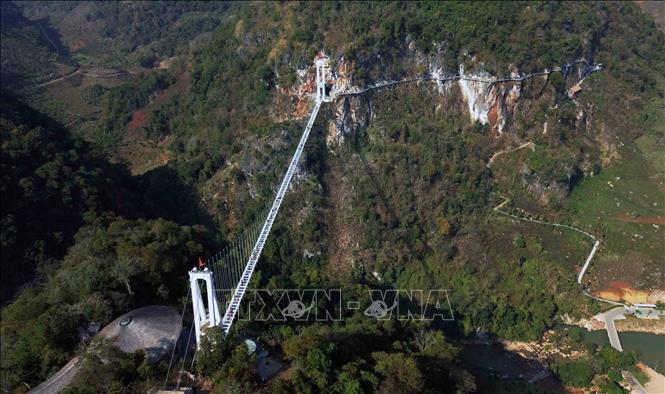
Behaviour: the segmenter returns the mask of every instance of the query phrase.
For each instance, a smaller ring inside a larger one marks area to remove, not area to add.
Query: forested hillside
[[[5,91],[2,97],[1,135],[2,139],[2,303],[13,301],[2,309],[2,390],[8,390],[24,382],[33,385],[45,379],[67,361],[82,339],[89,325],[112,320],[117,314],[137,306],[159,302],[176,304],[187,290],[181,276],[189,267],[192,256],[202,255],[212,247],[207,230],[202,225],[182,226],[164,219],[147,220],[138,218],[164,217],[186,222],[207,223],[203,217],[196,214],[196,204],[167,171],[156,171],[137,178],[130,177],[125,167],[111,164],[80,139],[71,136],[59,124],[27,107]],[[14,299],[14,294],[20,286],[24,287]],[[181,210],[180,205],[191,205]],[[170,193],[164,196],[165,187]]]
[[[23,15],[18,7],[13,2],[3,2],[1,6],[2,15],[1,20],[2,26],[0,50],[2,57],[2,69],[0,73],[3,87],[11,87],[15,89],[20,89],[37,81],[41,82],[55,75],[59,72],[65,72],[73,65],[73,61],[69,58],[66,50],[57,39],[48,36],[49,29],[38,21],[31,21]]]
[[[83,223],[86,212],[97,212],[115,208],[119,214],[126,215],[136,211],[136,200],[128,191],[126,170],[110,164],[90,150],[86,143],[69,135],[61,126],[19,102],[12,96],[5,92],[2,97],[1,151],[2,185],[2,249],[3,303],[12,296],[17,287],[31,279],[36,268],[41,265],[47,266],[53,264],[52,260],[61,258],[72,242],[73,236]]]
[[[564,317],[587,317],[601,309],[574,280],[593,243],[575,232],[507,219],[492,209],[505,200],[511,213],[582,227],[605,241],[583,286],[590,292],[600,291],[618,279],[647,294],[663,288],[662,239],[650,224],[619,220],[662,216],[662,159],[665,117],[665,34],[632,3],[571,2],[377,3],[347,2],[221,3],[203,2],[18,2],[3,6],[3,55],[28,39],[44,62],[29,70],[27,58],[4,64],[2,70],[34,82],[2,92],[2,262],[3,292],[2,327],[2,390],[17,393],[46,379],[89,341],[90,326],[106,323],[129,309],[151,304],[183,306],[188,269],[201,257],[213,254],[264,213],[275,194],[312,104],[313,57],[322,50],[331,58],[335,91],[359,89],[379,82],[417,76],[468,74],[485,78],[524,75],[578,62],[572,69],[482,89],[473,84],[418,82],[337,99],[321,108],[294,182],[286,197],[252,281],[255,288],[341,288],[348,299],[362,299],[372,289],[448,289],[455,320],[439,324],[369,318],[360,311],[344,311],[344,320],[333,324],[241,321],[227,339],[212,331],[197,356],[194,385],[236,392],[412,392],[485,390],[515,392],[539,389],[519,379],[500,380],[468,363],[460,354],[478,333],[509,340],[539,340]],[[149,366],[140,355],[123,355],[110,351],[87,357],[72,392],[145,391],[162,383],[168,361]],[[619,390],[620,371],[636,363],[633,354],[583,347],[572,333],[555,339],[579,353],[575,361],[546,360],[560,384]],[[240,337],[256,337],[289,365],[283,376],[261,386]],[[80,75],[40,88],[41,78],[52,73],[59,61],[81,67]],[[35,30],[37,21],[55,33],[64,50],[53,55]],[[607,189],[620,177],[633,179],[636,194]],[[634,241],[608,242],[629,233],[642,235]],[[586,74],[585,66],[601,62],[602,71]]]

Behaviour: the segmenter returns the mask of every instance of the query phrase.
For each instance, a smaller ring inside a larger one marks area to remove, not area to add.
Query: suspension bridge
[[[329,96],[326,91],[327,78],[331,72],[328,58],[321,53],[315,59],[316,75],[315,84],[316,88],[315,103],[296,149],[270,208],[242,232],[230,246],[207,259],[207,263],[189,271],[190,286],[194,318],[194,325],[197,344],[201,343],[204,327],[220,326],[225,336],[230,332],[238,311],[281,205],[287,192],[312,128],[322,104],[333,100],[339,97],[360,95],[369,91],[411,82],[430,81],[445,83],[460,80],[472,81],[488,84],[511,82],[521,82],[528,79],[559,72],[566,78],[577,64],[584,63],[585,67],[581,71],[581,78],[602,68],[601,64],[591,64],[585,60],[580,60],[540,72],[516,76],[497,78],[486,78],[477,76],[460,74],[441,77],[430,75],[424,75],[398,80],[386,81],[357,90],[338,92]],[[205,301],[202,290],[205,286]]]
[[[255,223],[238,236],[237,240],[228,248],[209,259],[209,266],[202,269],[194,268],[189,272],[191,293],[193,305],[195,330],[197,343],[200,343],[203,326],[220,326],[226,336],[231,328],[258,261],[283,200],[296,170],[306,143],[320,108],[323,102],[331,101],[330,97],[326,95],[326,77],[329,72],[328,58],[324,55],[320,55],[315,59],[316,73],[316,96],[315,103],[304,131],[271,206],[264,218],[259,218]],[[207,299],[207,309],[204,302],[200,285],[201,280],[205,284]],[[226,294],[220,294],[222,289],[231,290],[230,298],[226,299]],[[220,305],[226,306],[224,314],[220,314]],[[259,224],[263,219],[263,225]]]

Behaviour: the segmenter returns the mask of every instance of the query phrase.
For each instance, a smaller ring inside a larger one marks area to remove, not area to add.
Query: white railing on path
[[[568,70],[575,64],[580,63],[584,63],[588,65],[584,71],[583,75],[595,72],[601,70],[602,65],[596,64],[589,66],[587,60],[580,60],[564,65],[563,69],[558,67],[540,72],[527,74],[522,76],[499,78],[487,78],[463,75],[454,75],[446,77],[437,77],[429,75],[425,75],[407,78],[395,81],[387,81],[372,85],[360,90],[340,92],[331,96],[332,101],[338,97],[359,95],[371,90],[377,89],[394,85],[412,82],[425,81],[432,81],[440,83],[444,83],[459,80],[485,83],[489,84],[511,82],[521,82],[527,79],[534,78],[540,76],[549,75],[556,72],[563,72],[567,74]]]

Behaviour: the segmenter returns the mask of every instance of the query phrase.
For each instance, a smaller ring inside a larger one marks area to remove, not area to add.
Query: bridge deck
[[[317,100],[305,129],[275,198],[269,212],[252,252],[249,260],[241,276],[238,284],[222,319],[221,326],[225,334],[228,334],[250,281],[252,275],[268,236],[284,197],[287,191],[293,176],[297,168],[299,161],[321,105],[322,100]]]

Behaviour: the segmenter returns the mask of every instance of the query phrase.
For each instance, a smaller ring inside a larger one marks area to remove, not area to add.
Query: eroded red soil
[[[147,118],[147,114],[142,110],[137,110],[132,114],[132,118],[128,125],[128,129],[131,130],[135,130],[141,127],[145,122]]]
[[[656,303],[656,302],[665,300],[665,291],[661,289],[657,289],[652,291],[632,288],[629,284],[623,281],[610,281],[607,287],[594,292],[594,295],[606,299],[616,301],[623,301],[635,304],[636,303]]]

